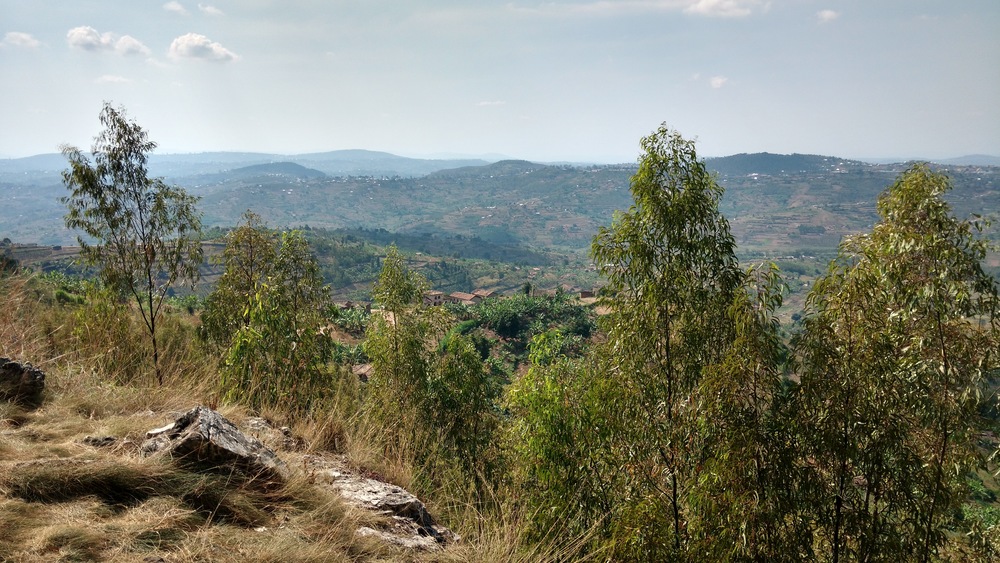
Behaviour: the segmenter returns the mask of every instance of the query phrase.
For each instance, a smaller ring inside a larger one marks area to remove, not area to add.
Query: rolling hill
[[[490,163],[409,159],[367,151],[336,151],[256,163],[273,155],[214,153],[157,157],[150,165],[152,173],[170,171],[169,180],[200,196],[205,226],[234,224],[246,209],[255,209],[273,226],[379,229],[413,235],[438,234],[474,237],[493,244],[517,245],[573,253],[585,253],[598,226],[610,223],[613,213],[631,205],[628,183],[635,165],[571,166],[507,160]],[[731,222],[743,255],[814,254],[834,248],[843,235],[864,230],[873,223],[876,197],[905,168],[905,164],[873,164],[821,155],[780,155],[760,153],[709,159],[706,163],[726,189],[721,208]],[[15,161],[0,161],[0,199],[5,213],[0,216],[0,234],[17,241],[56,244],[71,244],[75,236],[63,228],[60,198],[66,193],[58,174],[57,155],[44,155]],[[950,165],[941,167],[952,177],[957,188],[950,197],[960,217],[973,213],[996,214],[1000,209],[1000,167]],[[423,175],[407,175],[397,166],[392,175],[336,173],[334,165],[354,170],[366,163],[375,168],[406,164],[431,170]]]

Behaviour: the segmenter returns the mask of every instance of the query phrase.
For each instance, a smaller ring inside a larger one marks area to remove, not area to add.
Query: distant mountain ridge
[[[550,166],[523,160],[502,160],[497,162],[482,165],[466,166],[458,168],[441,170],[427,175],[433,177],[448,176],[453,178],[466,177],[472,178],[479,177],[509,176],[519,174],[527,174]]]
[[[872,166],[864,162],[830,156],[802,154],[774,154],[765,152],[751,154],[743,153],[724,157],[710,158],[706,160],[706,164],[709,169],[724,175],[740,175],[759,174],[774,175],[796,173],[826,173],[831,172],[861,169]]]
[[[474,237],[495,245],[521,244],[553,251],[586,251],[596,230],[632,203],[628,184],[637,164],[591,165],[546,164],[517,160],[482,162],[408,159],[370,151],[340,151],[288,157],[253,153],[212,153],[153,156],[150,163],[152,175],[162,175],[200,197],[204,226],[232,226],[247,209],[254,209],[273,226],[382,229],[411,236],[440,235]],[[757,153],[707,159],[706,164],[726,190],[721,205],[744,252],[786,253],[798,247],[811,255],[834,249],[842,236],[868,229],[875,218],[875,199],[908,164],[874,164],[822,155]],[[69,244],[74,236],[63,225],[65,209],[58,199],[67,193],[58,174],[64,166],[61,154],[0,162],[0,238],[54,245]],[[957,184],[952,202],[958,215],[1000,213],[1000,167],[939,165]],[[36,168],[48,166],[44,172],[17,172],[17,168]]]
[[[279,163],[292,163],[316,170],[330,176],[396,176],[411,177],[422,176],[438,170],[489,164],[489,161],[476,159],[420,159],[403,157],[384,152],[361,150],[340,150],[336,151],[290,155],[246,152],[213,152],[182,154],[150,154],[148,166],[150,174],[176,180],[187,177],[210,174],[227,173],[237,169],[252,166]],[[15,159],[0,159],[0,174],[43,173],[58,173],[67,167],[65,158],[59,152]]]
[[[198,175],[196,179],[207,182],[239,179],[246,180],[262,176],[272,177],[277,176],[289,179],[298,180],[318,179],[329,177],[324,172],[292,162],[275,162],[271,163],[256,164],[213,174]]]
[[[935,161],[936,163],[948,165],[981,166],[1000,166],[1000,156],[982,155],[976,154],[978,155],[968,155],[960,157]]]
[[[176,180],[195,176],[232,173],[241,168],[282,163],[292,163],[334,177],[353,176],[419,177],[441,171],[467,168],[470,175],[482,174],[478,167],[495,164],[492,174],[505,174],[530,171],[546,166],[584,166],[579,164],[539,163],[522,160],[505,159],[493,161],[473,158],[409,158],[386,152],[351,149],[289,155],[249,152],[220,152],[153,154],[149,160],[150,174]],[[706,163],[710,169],[724,175],[803,173],[825,173],[847,168],[857,170],[870,166],[876,161],[863,161],[825,155],[763,153],[742,153],[728,156],[707,158]],[[0,159],[0,175],[29,173],[58,174],[67,167],[65,158],[59,152],[12,159]],[[936,164],[956,166],[1000,166],[1000,157],[988,155],[968,155],[949,159],[931,160]],[[881,159],[880,164],[903,163],[906,159]],[[619,164],[614,166],[629,167],[635,164]]]

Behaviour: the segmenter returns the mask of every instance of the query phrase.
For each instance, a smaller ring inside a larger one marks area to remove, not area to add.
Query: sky
[[[87,149],[100,130],[98,116],[105,100],[125,109],[159,145],[157,152],[249,151],[288,154],[364,148],[409,156],[499,155],[536,161],[635,162],[640,138],[665,123],[696,142],[700,157],[759,152],[820,154],[852,158],[948,158],[971,154],[1000,155],[1000,0],[354,0],[73,0],[0,0],[0,158],[57,152],[63,143]]]

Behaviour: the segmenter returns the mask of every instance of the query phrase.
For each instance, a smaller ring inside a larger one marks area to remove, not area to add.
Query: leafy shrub
[[[336,316],[332,319],[332,323],[339,328],[350,334],[357,336],[363,335],[370,315],[365,309],[355,307],[336,311]]]
[[[507,298],[486,300],[475,307],[475,312],[482,323],[503,338],[528,340],[533,336],[552,328],[561,327],[565,333],[578,335],[585,338],[589,337],[595,328],[595,324],[589,312],[585,307],[573,302],[564,294],[553,296],[533,296],[518,294]]]

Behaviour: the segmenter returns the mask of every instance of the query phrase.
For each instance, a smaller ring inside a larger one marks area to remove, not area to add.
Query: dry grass
[[[251,414],[241,407],[216,404],[217,363],[194,341],[192,320],[179,314],[163,323],[165,386],[155,386],[141,325],[121,320],[122,311],[100,311],[89,306],[55,304],[49,288],[35,278],[0,277],[0,356],[33,363],[47,373],[44,403],[36,410],[0,402],[0,561],[94,561],[129,562],[161,557],[168,562],[245,561],[565,561],[578,559],[579,546],[525,541],[523,524],[513,508],[483,513],[460,495],[439,490],[441,500],[427,499],[429,508],[465,538],[462,542],[434,553],[409,552],[355,532],[361,526],[377,528],[385,523],[383,516],[345,505],[337,494],[312,482],[304,471],[277,488],[216,471],[171,465],[162,459],[140,457],[139,447],[147,430],[161,426],[197,404],[208,404],[241,427]],[[278,453],[292,468],[304,466],[303,455],[336,450],[361,472],[409,488],[427,482],[412,464],[412,451],[383,452],[376,437],[384,430],[360,411],[359,387],[346,378],[327,412],[297,421],[280,412],[255,413],[280,425],[288,425],[305,443]],[[82,441],[87,437],[114,436],[113,444],[97,448]]]
[[[69,408],[56,409],[67,418],[53,419],[45,407],[31,414],[19,427],[2,426],[0,437],[4,460],[0,464],[0,561],[76,560],[81,561],[135,561],[151,555],[164,556],[169,561],[307,561],[396,559],[401,553],[372,539],[356,537],[354,532],[359,526],[375,522],[377,516],[348,509],[336,494],[310,483],[305,477],[294,477],[278,487],[247,480],[238,475],[179,467],[161,458],[140,458],[134,446],[125,443],[99,449],[80,443],[81,429],[108,429],[107,421],[87,418]],[[110,419],[117,428],[150,428],[150,418],[141,413],[132,418],[116,415]]]
[[[170,561],[309,561],[390,559],[399,554],[368,539],[355,537],[354,531],[365,519],[344,507],[338,496],[297,477],[278,487],[269,487],[231,475],[175,466],[156,458],[142,459],[137,450],[146,432],[196,405],[214,402],[215,362],[196,345],[190,323],[171,318],[163,325],[164,371],[169,374],[166,386],[154,385],[140,327],[90,307],[54,305],[44,284],[26,277],[0,278],[0,356],[31,362],[46,371],[46,400],[35,410],[0,402],[0,554],[1,561],[136,561],[154,554]],[[113,436],[114,444],[100,449],[83,443],[86,436]],[[219,411],[238,422],[248,414],[240,408],[222,406]]]

